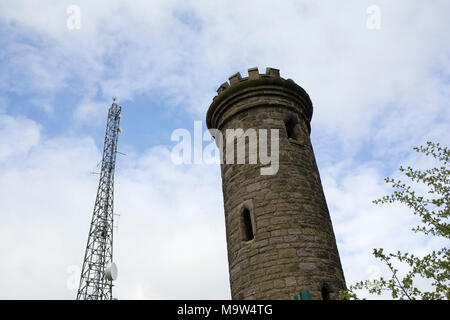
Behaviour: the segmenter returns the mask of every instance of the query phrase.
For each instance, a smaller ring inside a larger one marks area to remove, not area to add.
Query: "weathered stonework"
[[[231,290],[233,299],[290,299],[301,290],[308,289],[311,293],[312,299],[337,298],[338,291],[345,288],[345,282],[330,218],[309,136],[311,131],[312,103],[307,93],[292,80],[281,78],[278,69],[268,68],[265,74],[259,74],[257,67],[248,70],[249,76],[244,78],[238,73],[230,77],[228,81],[221,85],[207,113],[207,128],[217,128],[225,135],[226,129],[279,129],[279,169],[276,175],[260,175],[260,168],[265,166],[258,164],[222,164],[221,169]],[[243,222],[243,213],[246,209],[250,213],[253,238],[246,242]]]

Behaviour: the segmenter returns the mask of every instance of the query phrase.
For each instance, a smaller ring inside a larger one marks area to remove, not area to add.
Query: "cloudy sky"
[[[171,132],[180,127],[193,132],[194,121],[204,121],[207,109],[218,86],[237,71],[246,77],[248,68],[258,67],[261,73],[268,67],[279,68],[283,78],[292,78],[309,93],[314,105],[311,137],[332,219],[347,283],[389,273],[371,255],[373,248],[402,249],[420,253],[443,244],[433,239],[413,235],[409,228],[417,222],[410,211],[401,206],[375,206],[371,201],[391,191],[382,178],[396,175],[399,164],[426,166],[427,162],[410,149],[431,139],[449,145],[449,102],[450,48],[448,39],[450,3],[446,1],[231,1],[179,1],[163,0],[141,1],[14,1],[0,0],[0,299],[74,299],[99,178],[92,174],[101,158],[106,115],[112,96],[117,96],[123,109],[119,150],[127,155],[117,155],[115,210],[120,215],[115,236],[115,259],[120,270],[114,293],[120,299],[230,299],[220,172],[218,165],[175,165],[171,160]],[[79,8],[79,26],[73,19]]]

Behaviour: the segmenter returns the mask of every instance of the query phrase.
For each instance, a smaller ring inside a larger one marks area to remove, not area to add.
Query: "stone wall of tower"
[[[261,175],[260,168],[266,166],[259,164],[248,164],[248,147],[246,154],[246,164],[222,164],[221,169],[231,290],[233,299],[290,299],[301,290],[308,289],[313,299],[336,298],[339,290],[345,289],[345,282],[331,222],[310,139],[310,122],[312,115],[312,104],[307,93],[291,80],[281,78],[277,69],[267,68],[266,74],[259,74],[257,68],[249,69],[249,76],[244,78],[238,73],[229,78],[230,82],[221,85],[208,111],[207,118],[208,128],[218,128],[225,135],[226,129],[275,129],[279,129],[279,171],[273,175]],[[243,215],[244,210],[249,210],[254,238],[246,242]]]

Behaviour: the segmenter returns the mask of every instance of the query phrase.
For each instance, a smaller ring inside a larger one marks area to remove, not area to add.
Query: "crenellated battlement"
[[[248,69],[248,77],[242,77],[240,73],[238,72],[229,77],[229,81],[222,83],[217,90],[217,92],[219,95],[229,88],[240,83],[249,81],[253,80],[269,78],[281,78],[280,75],[279,69],[268,67],[267,66],[265,74],[260,74],[257,67]]]
[[[235,104],[234,99],[250,99],[251,103],[242,103],[233,108],[230,112],[239,112],[246,108],[250,108],[258,106],[262,102],[267,105],[267,103],[275,104],[296,110],[300,117],[303,117],[309,131],[313,108],[311,100],[305,90],[298,85],[291,79],[285,79],[281,77],[279,69],[267,67],[265,73],[259,73],[258,68],[248,68],[248,76],[244,77],[238,72],[230,76],[228,81],[221,84],[217,90],[217,95],[213,97],[213,100],[208,110],[206,122],[209,128],[217,128],[232,114],[226,111],[229,107]],[[262,99],[254,99],[259,96]]]

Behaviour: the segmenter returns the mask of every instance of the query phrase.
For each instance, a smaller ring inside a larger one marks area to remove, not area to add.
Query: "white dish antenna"
[[[105,275],[108,280],[113,281],[117,279],[118,274],[118,270],[116,264],[113,262],[106,267],[105,271]]]

